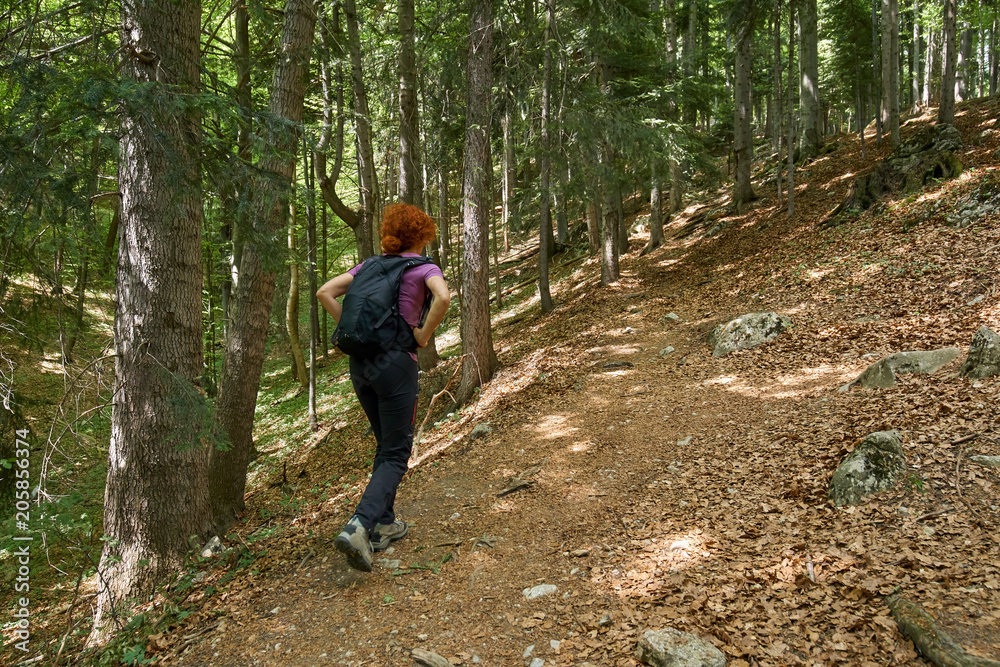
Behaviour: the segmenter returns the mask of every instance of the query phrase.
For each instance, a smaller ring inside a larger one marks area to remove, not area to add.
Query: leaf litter
[[[966,173],[914,196],[894,198],[829,230],[815,226],[844,197],[851,178],[873,164],[874,145],[863,160],[856,137],[841,137],[841,148],[799,171],[794,219],[777,210],[772,187],[758,186],[759,201],[710,239],[692,228],[683,212],[667,224],[668,244],[643,258],[637,233],[616,285],[598,289],[599,262],[567,263],[552,277],[556,311],[543,316],[536,307],[496,314],[494,336],[503,367],[471,407],[435,422],[398,494],[397,509],[412,528],[387,557],[401,561],[401,569],[362,575],[348,569],[331,545],[361,489],[373,441],[362,439],[356,413],[337,452],[299,453],[294,465],[307,466],[312,479],[356,476],[341,495],[263,521],[258,509],[277,502],[273,489],[255,494],[239,533],[246,537],[268,526],[281,530],[250,545],[254,561],[218,586],[225,567],[214,568],[205,583],[219,589],[192,597],[199,610],[146,646],[167,665],[407,665],[415,648],[442,656],[452,665],[513,665],[539,658],[547,665],[636,666],[635,645],[644,631],[669,626],[702,636],[718,646],[731,665],[924,665],[891,616],[884,597],[898,590],[933,616],[973,656],[1000,659],[1000,562],[997,470],[970,462],[972,454],[1000,455],[1000,378],[970,381],[957,376],[958,360],[932,375],[903,375],[891,389],[836,392],[877,358],[899,351],[967,346],[980,324],[1000,329],[1000,220],[993,216],[960,229],[946,224],[952,204],[1000,182],[995,134],[961,153]],[[831,472],[866,434],[887,428],[901,431],[909,470],[897,486],[854,507],[835,509],[825,499]],[[765,346],[714,359],[704,340],[711,327],[736,315],[767,310],[790,315],[795,326]],[[996,105],[961,106],[957,122],[967,141],[995,122]],[[557,591],[527,602],[520,591],[548,583]],[[489,421],[493,434],[470,443],[472,425]],[[427,377],[445,382],[456,369],[447,361]],[[531,476],[531,484],[505,494],[512,480]],[[905,134],[930,118],[907,123]]]

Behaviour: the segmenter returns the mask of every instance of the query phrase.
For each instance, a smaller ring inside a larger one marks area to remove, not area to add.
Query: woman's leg
[[[394,521],[394,502],[397,488],[407,470],[412,447],[417,399],[418,364],[405,352],[389,352],[373,362],[359,361],[357,370],[352,359],[352,374],[358,394],[361,401],[367,401],[369,387],[377,396],[377,415],[369,417],[378,441],[372,476],[354,513],[370,534],[377,523],[390,524]],[[362,402],[367,415],[369,408]]]

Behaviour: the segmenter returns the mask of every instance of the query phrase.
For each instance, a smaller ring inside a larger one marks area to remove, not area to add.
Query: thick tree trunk
[[[400,33],[399,78],[399,111],[400,117],[399,144],[400,148],[399,163],[399,201],[420,206],[422,201],[422,188],[419,167],[421,161],[419,155],[419,124],[417,104],[417,84],[414,37],[414,0],[400,0],[398,22]]]
[[[243,511],[247,466],[253,449],[252,430],[275,284],[275,266],[263,260],[275,250],[248,243],[244,250],[242,273],[233,295],[233,321],[221,373],[219,395],[216,404],[217,417],[229,440],[229,450],[214,450],[212,454],[210,488],[215,525],[220,532],[226,530]],[[280,55],[276,64],[269,106],[273,115],[286,121],[283,128],[277,128],[263,137],[269,150],[259,166],[260,176],[253,187],[257,197],[256,236],[262,239],[274,238],[286,224],[288,198],[291,192],[295,156],[298,144],[297,129],[301,121],[306,77],[316,18],[312,0],[287,0]]]
[[[940,93],[940,101],[938,117],[938,122],[943,123],[953,124],[955,112],[955,89],[957,54],[957,0],[943,0],[943,48],[942,52],[943,64]]]
[[[119,171],[121,210],[116,287],[114,396],[104,511],[105,548],[101,558],[97,610],[90,642],[99,644],[113,631],[111,619],[118,623],[121,606],[131,600],[146,600],[158,582],[181,564],[192,536],[206,536],[212,525],[207,485],[210,419],[203,392],[195,384],[202,371],[201,266],[200,119],[183,100],[197,93],[199,85],[201,3],[197,0],[179,0],[167,6],[153,2],[125,2],[122,6],[121,40],[128,48],[122,62],[122,77],[148,87],[140,109],[126,101],[121,111]]]
[[[898,0],[882,0],[881,22],[882,34],[881,68],[882,72],[882,123],[884,131],[890,136],[890,145],[894,148],[900,144],[899,83],[898,79],[899,69],[899,31]]]
[[[456,401],[461,404],[471,399],[476,389],[491,379],[498,365],[491,332],[489,305],[489,222],[492,211],[492,163],[489,132],[491,121],[492,55],[494,23],[492,0],[475,0],[470,19],[470,44],[467,68],[468,94],[466,114],[463,223],[462,304],[461,338],[465,357]]]
[[[655,165],[652,168],[651,178],[650,201],[650,219],[649,223],[650,235],[649,241],[642,253],[644,255],[662,245],[664,241],[660,180]]]
[[[819,74],[818,53],[818,25],[817,0],[801,0],[799,7],[799,24],[802,38],[800,60],[801,64],[800,99],[802,124],[801,145],[801,158],[805,160],[817,156],[822,144],[822,130],[820,122]]]

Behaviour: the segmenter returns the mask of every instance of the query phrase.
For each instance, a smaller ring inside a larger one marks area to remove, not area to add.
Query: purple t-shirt
[[[400,289],[400,313],[406,322],[412,327],[418,327],[427,294],[426,280],[433,276],[444,277],[442,271],[436,264],[428,263],[407,269],[403,274]],[[354,276],[360,269],[363,263],[352,268],[347,272]],[[399,253],[403,257],[422,257],[416,253]]]

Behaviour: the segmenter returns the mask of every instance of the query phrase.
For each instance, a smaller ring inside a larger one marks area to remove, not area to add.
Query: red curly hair
[[[418,207],[404,203],[397,203],[385,208],[381,230],[381,248],[385,254],[396,254],[417,247],[422,247],[434,239],[437,229],[433,220]]]

